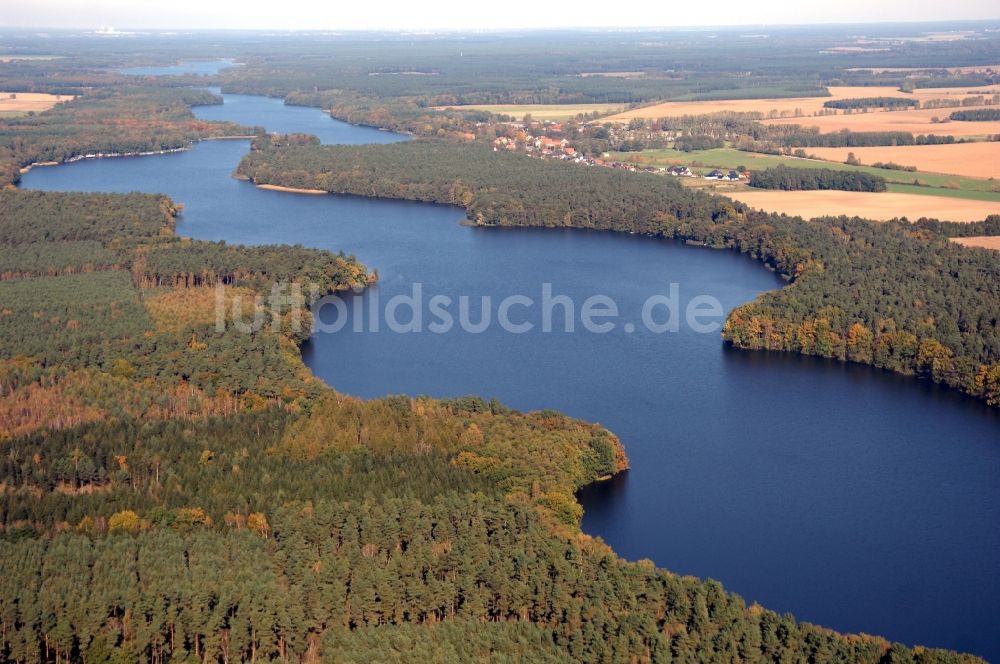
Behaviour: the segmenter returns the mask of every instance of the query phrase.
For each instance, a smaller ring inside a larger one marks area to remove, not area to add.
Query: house
[[[682,176],[687,177],[693,176],[693,174],[687,166],[674,165],[669,168],[668,171],[670,175],[680,177]]]
[[[714,169],[704,176],[704,179],[710,179],[719,180],[726,179],[726,173],[718,169]]]
[[[564,138],[562,139],[554,139],[544,136],[542,136],[535,140],[535,146],[541,149],[563,149],[568,145],[568,140]]]
[[[727,175],[723,179],[730,181],[738,181],[740,178],[740,174],[734,170],[730,170]]]

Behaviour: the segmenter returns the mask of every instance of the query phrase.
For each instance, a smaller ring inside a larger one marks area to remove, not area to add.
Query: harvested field
[[[820,216],[846,214],[882,221],[904,216],[912,220],[925,217],[962,222],[980,221],[992,214],[1000,214],[1000,202],[979,201],[938,196],[930,196],[888,192],[881,193],[834,191],[761,191],[745,189],[721,192],[756,208],[810,218]]]
[[[756,112],[777,117],[792,117],[799,113],[810,116],[823,109],[823,102],[840,99],[880,96],[899,96],[905,94],[892,87],[830,87],[830,97],[804,97],[668,102],[630,110],[611,116],[605,119],[612,122],[626,122],[634,117],[651,119],[723,112]]]
[[[956,108],[942,108],[883,112],[860,113],[772,120],[765,120],[764,124],[795,124],[818,127],[821,133],[830,133],[846,129],[854,132],[869,131],[896,131],[909,132],[915,135],[925,134],[952,135],[956,137],[978,137],[1000,133],[1000,122],[964,122],[952,121],[933,123],[932,118],[947,118]]]
[[[605,119],[612,122],[626,122],[633,118],[651,119],[723,112],[762,113],[765,117],[790,118],[805,116],[810,119],[817,113],[832,111],[823,107],[824,102],[836,100],[878,97],[893,97],[915,99],[923,103],[930,100],[960,99],[973,95],[990,96],[1000,92],[1000,85],[964,88],[935,88],[919,89],[912,93],[906,93],[889,86],[829,87],[830,97],[806,97],[668,102],[622,112]],[[933,114],[946,117],[953,109],[935,109]],[[839,117],[843,112],[838,111],[838,115],[821,117]],[[890,111],[894,113],[904,113],[908,111]]]
[[[870,165],[876,162],[892,162],[906,166],[914,166],[920,171],[983,178],[1000,178],[1000,142],[978,142],[970,143],[942,145],[866,147],[854,148],[808,148],[807,152],[822,159],[841,163],[846,161],[848,153],[852,153],[864,165]]]
[[[953,241],[964,246],[984,248],[1000,251],[1000,236],[973,236],[975,237],[953,238]]]
[[[68,95],[54,95],[43,93],[30,93],[20,92],[16,93],[0,92],[0,112],[21,113],[32,111],[39,112],[47,110],[60,102],[70,100],[74,97]]]

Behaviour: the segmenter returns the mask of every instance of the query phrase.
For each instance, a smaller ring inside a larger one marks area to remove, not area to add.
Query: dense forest
[[[787,277],[793,284],[734,311],[724,331],[725,340],[738,347],[784,350],[861,362],[943,383],[1000,406],[1000,265],[989,251],[956,247],[940,234],[914,230],[908,222],[879,223],[843,218],[804,223],[801,219],[759,212],[726,198],[692,190],[661,176],[587,167],[494,152],[483,147],[416,141],[386,146],[326,146],[255,150],[242,160],[237,173],[256,182],[360,195],[440,202],[464,206],[469,220],[481,226],[534,226],[590,228],[664,236],[748,253]]]
[[[870,192],[881,192],[887,189],[886,181],[883,177],[859,171],[848,171],[823,168],[791,168],[784,165],[752,172],[748,183],[751,187],[767,189],[792,190],[836,190]]]
[[[301,283],[302,297],[366,285],[369,272],[352,257],[299,247],[243,247],[187,240],[174,236],[176,206],[165,197],[143,194],[126,195],[51,193],[12,190],[0,192],[0,256],[6,257],[0,276],[0,439],[41,426],[65,426],[112,416],[146,419],[196,416],[280,403],[297,408],[320,389],[301,364],[295,344],[309,335],[311,318],[259,303],[268,321],[279,321],[247,335],[229,327],[217,331],[216,301],[222,295],[229,323],[237,310],[248,319],[258,295],[268,296],[274,283]]]
[[[364,403],[330,394],[308,418],[272,411],[193,423],[101,424],[20,439],[11,446],[28,475],[7,463],[7,479],[19,482],[15,495],[40,495],[17,505],[1,547],[0,568],[8,581],[0,592],[4,657],[10,661],[332,661],[413,661],[412,653],[429,652],[433,661],[505,660],[555,661],[854,662],[974,662],[974,658],[920,648],[910,650],[872,636],[845,637],[745,603],[713,582],[672,575],[645,563],[627,563],[559,517],[564,503],[551,493],[615,468],[607,433],[553,414],[520,415],[475,399],[446,402],[395,398]],[[59,534],[40,534],[27,520],[47,522]],[[96,489],[85,482],[109,468]],[[552,459],[538,468],[539,452]]]

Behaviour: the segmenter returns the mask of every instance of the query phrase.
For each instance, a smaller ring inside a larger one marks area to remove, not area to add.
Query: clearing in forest
[[[0,114],[17,113],[25,113],[30,111],[41,112],[50,109],[57,103],[73,99],[72,95],[54,95],[45,93],[11,92],[0,92]]]

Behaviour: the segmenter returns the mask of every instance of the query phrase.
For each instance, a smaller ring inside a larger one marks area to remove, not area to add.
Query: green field
[[[824,168],[860,171],[884,177],[889,184],[889,191],[917,194],[943,196],[988,201],[1000,201],[1000,181],[922,172],[901,171],[863,166],[853,166],[836,162],[745,152],[730,148],[720,148],[689,152],[683,152],[670,149],[647,150],[637,153],[611,152],[611,159],[643,165],[664,166],[679,164],[690,166],[696,173],[716,168],[734,169],[741,165],[752,171],[775,167],[780,165],[796,168]],[[916,179],[921,185],[914,185]]]

